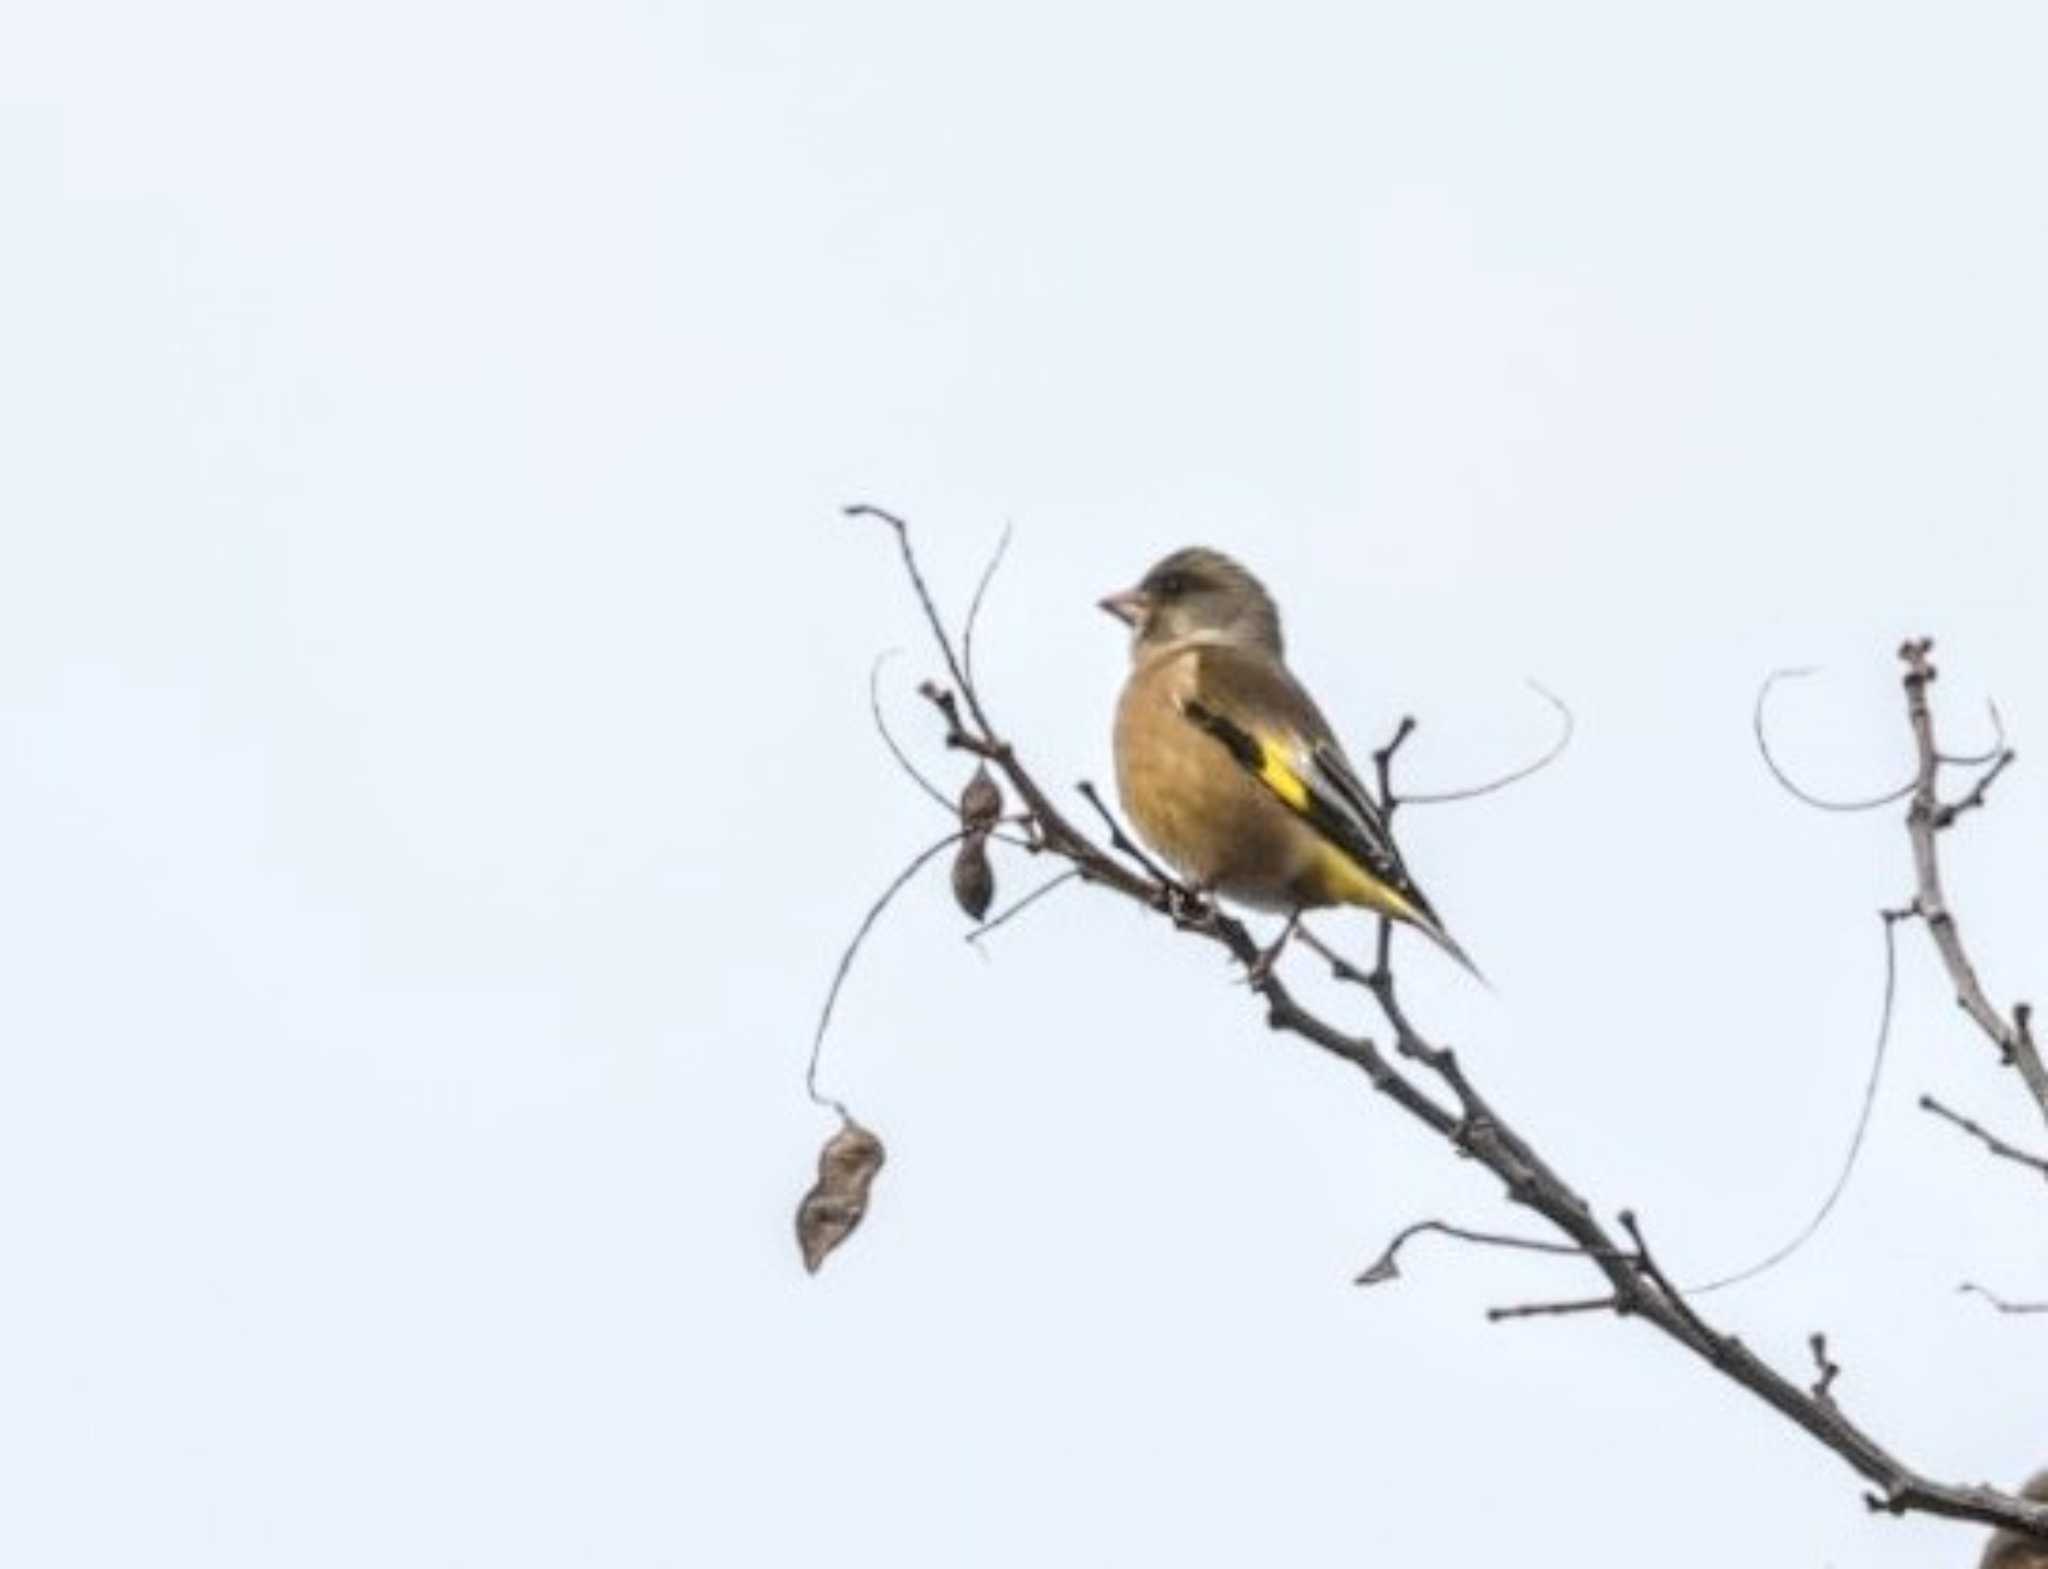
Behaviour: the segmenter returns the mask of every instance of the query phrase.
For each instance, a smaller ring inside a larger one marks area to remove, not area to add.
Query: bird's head
[[[1189,547],[1169,555],[1154,566],[1136,587],[1105,597],[1099,606],[1131,627],[1135,656],[1196,636],[1260,649],[1277,656],[1283,651],[1278,609],[1260,581],[1230,557],[1209,548]]]

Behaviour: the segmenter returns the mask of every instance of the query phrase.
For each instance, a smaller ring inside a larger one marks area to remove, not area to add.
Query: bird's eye
[[[1177,598],[1187,593],[1191,585],[1187,576],[1179,572],[1171,572],[1162,576],[1157,585],[1157,590],[1162,598]]]

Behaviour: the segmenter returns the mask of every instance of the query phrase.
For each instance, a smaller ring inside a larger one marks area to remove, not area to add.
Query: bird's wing
[[[1432,922],[1435,916],[1407,873],[1380,808],[1362,784],[1313,701],[1280,662],[1258,651],[1211,645],[1200,650],[1197,675],[1182,705],[1185,716],[1224,745],[1234,759],[1286,806],[1353,859],[1360,868],[1401,895]]]

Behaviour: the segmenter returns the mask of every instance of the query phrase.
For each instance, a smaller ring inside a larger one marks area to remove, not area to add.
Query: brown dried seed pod
[[[796,1216],[796,1231],[806,1270],[815,1274],[825,1260],[856,1228],[865,1213],[870,1186],[886,1159],[883,1144],[875,1134],[849,1119],[820,1149],[817,1180],[801,1201]]]
[[[978,764],[974,773],[963,789],[959,801],[959,811],[963,824],[970,829],[984,831],[993,827],[1000,818],[1003,808],[1003,794],[984,763]]]
[[[952,884],[957,903],[970,918],[978,922],[984,917],[995,896],[995,880],[983,832],[973,832],[961,841],[952,867]]]

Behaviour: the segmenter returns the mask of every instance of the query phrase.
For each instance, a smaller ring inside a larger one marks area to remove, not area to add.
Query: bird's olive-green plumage
[[[1321,711],[1285,665],[1278,609],[1257,578],[1219,551],[1191,547],[1165,558],[1132,590],[1103,602],[1132,628],[1133,668],[1119,703],[1114,736],[1120,797],[1145,840],[1195,884],[1252,907],[1293,912],[1332,905],[1361,905],[1415,926],[1471,968],[1402,863],[1378,806],[1359,781]]]

